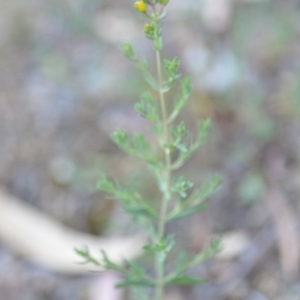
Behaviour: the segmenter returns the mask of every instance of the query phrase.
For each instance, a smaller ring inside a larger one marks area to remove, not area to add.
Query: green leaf
[[[212,126],[211,120],[209,119],[207,119],[203,121],[199,124],[199,132],[197,140],[197,149],[201,144],[202,146],[203,141],[204,141],[208,134],[211,130]]]
[[[189,146],[187,146],[187,151],[183,152],[181,152],[177,162],[173,165],[173,169],[176,169],[180,167],[191,157],[193,153],[195,153],[198,149],[203,143],[209,132],[211,128],[211,122],[209,119],[205,120],[199,124],[199,132],[196,141],[194,142]]]
[[[182,79],[179,93],[178,94],[175,98],[173,111],[170,116],[168,120],[169,123],[172,123],[177,117],[186,104],[192,92],[192,87],[191,80],[187,77]]]
[[[178,78],[178,69],[180,65],[180,61],[177,57],[172,60],[172,61],[165,59],[164,60],[164,67],[165,71],[169,78],[170,83],[171,82],[176,78],[174,77]]]
[[[133,136],[133,143],[132,147],[133,147],[135,153],[141,157],[145,157],[144,158],[151,156],[151,152],[150,147],[145,138],[142,134],[138,133]]]
[[[104,176],[98,181],[97,185],[98,189],[105,192],[109,194],[114,194],[116,190],[115,185]]]
[[[207,177],[201,189],[195,191],[190,195],[188,199],[183,202],[179,203],[171,213],[167,219],[169,221],[173,221],[178,220],[199,212],[204,210],[208,207],[202,202],[218,191],[221,181],[221,177],[216,174]],[[179,190],[190,185],[184,181],[180,181],[172,187],[173,191],[178,192],[183,196],[187,196],[184,190]]]
[[[156,81],[153,77],[149,72],[149,63],[147,58],[140,58],[138,61],[138,68],[142,73],[146,81],[154,90],[158,91],[159,89],[158,85]]]
[[[98,182],[98,188],[103,191],[113,196],[113,198],[120,201],[124,210],[134,216],[141,217],[145,217],[153,220],[157,219],[157,214],[155,210],[151,204],[144,199],[142,197],[139,193],[121,188],[111,181],[104,177]]]
[[[99,261],[94,258],[90,255],[88,247],[85,246],[83,249],[76,248],[74,249],[76,253],[80,256],[86,260],[80,264],[83,264],[92,263],[98,266],[100,266],[100,265]]]
[[[186,99],[188,99],[190,96],[192,92],[192,84],[190,78],[187,77],[182,80],[181,89],[182,97]]]
[[[159,111],[158,109],[157,102],[152,96],[149,92],[148,92],[141,94],[141,101],[135,105],[135,109],[139,112],[141,116],[151,122],[155,123],[159,122]]]
[[[184,176],[181,176],[175,180],[174,181],[172,187],[172,192],[174,193],[178,193],[182,199],[187,197],[187,191],[188,191],[195,185],[190,181],[186,180]]]
[[[145,250],[151,253],[159,254],[158,255],[161,262],[165,261],[167,255],[172,249],[175,243],[174,234],[171,235],[168,235],[165,239],[163,236],[160,240],[153,244],[146,245],[142,248]]]
[[[177,260],[176,259],[176,263],[174,267],[174,273],[177,274],[181,274],[184,269],[188,261],[187,256],[185,252],[181,252]]]
[[[154,247],[152,246],[154,245],[145,245],[144,244],[143,249],[148,252],[155,253],[156,252]]]
[[[146,162],[146,163],[154,166],[159,167],[161,166],[161,163],[153,150],[143,135],[139,133],[134,135],[132,139],[130,139],[128,134],[125,132],[119,129],[118,129],[111,135],[111,139],[117,144],[120,149],[129,154],[139,158]]]
[[[169,92],[171,89],[171,85],[169,81],[165,81],[167,82],[163,82],[162,92],[165,93]]]
[[[144,268],[135,261],[133,261],[125,260],[125,261],[129,268],[129,276],[132,278],[143,278],[145,276],[145,272]]]
[[[141,216],[145,217],[152,219],[156,219],[157,215],[155,210],[150,203],[149,203],[140,196],[137,192],[133,192],[124,190],[119,190],[116,196],[121,202],[124,210],[130,213],[134,216],[136,216],[141,217]]]
[[[121,49],[127,58],[134,62],[137,62],[137,57],[135,53],[131,44],[132,43],[126,42],[125,42],[121,48]]]
[[[186,123],[182,122],[177,126],[172,126],[171,131],[171,133],[173,145],[175,145],[179,143],[187,136],[188,136],[188,130],[187,132],[185,124]]]
[[[101,250],[102,255],[103,259],[103,267],[108,270],[112,270],[117,271],[121,273],[125,272],[124,271],[124,268],[121,266],[111,261],[108,256],[104,250]]]
[[[171,143],[172,148],[177,149],[181,152],[186,153],[188,150],[187,146],[184,143],[183,145],[183,140],[187,137],[189,133],[186,129],[185,123],[183,122],[182,122],[177,126],[172,126],[171,129],[172,145]]]
[[[152,281],[145,279],[130,279],[126,280],[117,284],[115,287],[118,288],[123,288],[128,286],[132,286],[149,287],[154,287],[155,285],[156,284]]]
[[[179,143],[174,146],[181,152],[185,153],[189,150],[188,149],[184,144]]]
[[[119,147],[119,148],[128,153],[132,153],[131,144],[128,133],[127,133],[120,129],[118,129],[113,133],[111,134],[111,138]]]
[[[149,218],[153,220],[156,220],[157,218],[157,216],[153,209],[150,207],[142,207],[128,206],[124,206],[124,211],[125,211],[133,215],[137,215],[142,216]]]
[[[143,75],[147,83],[156,91],[160,90],[159,89],[157,82],[155,80],[149,72],[143,72]]]
[[[198,204],[200,205],[193,206],[179,212],[171,215],[172,216],[169,216],[167,220],[170,221],[176,221],[189,216],[191,215],[207,209],[207,205],[203,204]]]
[[[205,280],[203,279],[196,278],[188,276],[180,276],[169,280],[165,283],[168,285],[195,285],[204,284],[205,282]]]
[[[138,68],[143,74],[144,72],[147,73],[149,69],[149,62],[147,58],[145,57],[141,58],[139,58],[138,64]]]
[[[208,198],[218,191],[220,187],[222,179],[219,174],[214,174],[206,178],[206,179],[201,189],[194,194],[196,204],[197,203],[204,201],[203,200]]]
[[[221,238],[217,238],[212,241],[210,246],[201,251],[201,252],[192,259],[190,263],[190,267],[196,266],[197,265],[209,259],[221,251],[221,244],[222,240]]]
[[[165,8],[164,11],[160,14],[159,19],[159,20],[163,20],[166,16],[167,15],[167,11]]]

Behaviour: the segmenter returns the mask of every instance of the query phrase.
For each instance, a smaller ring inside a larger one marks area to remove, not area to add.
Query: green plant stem
[[[170,169],[171,171],[171,163],[170,150],[168,146],[169,144],[169,125],[167,121],[166,103],[165,102],[164,94],[162,90],[162,79],[161,60],[160,51],[156,51],[157,71],[158,75],[159,93],[159,100],[161,108],[163,127],[164,125],[164,142],[163,146],[165,155],[165,167],[166,167],[164,179],[165,179],[165,192],[162,199],[160,215],[158,229],[159,236],[161,237],[164,235],[165,219],[166,212],[167,208],[168,196],[170,190],[171,174]]]
[[[156,56],[157,72],[159,91],[159,99],[161,111],[161,116],[164,129],[163,146],[165,157],[165,172],[164,177],[165,185],[165,189],[161,203],[159,218],[158,223],[158,235],[159,239],[163,237],[165,233],[166,216],[170,192],[171,178],[171,155],[169,147],[168,147],[170,139],[170,130],[169,126],[165,99],[163,89],[162,67],[161,58],[161,54],[159,50],[156,50]],[[156,300],[163,300],[164,296],[164,282],[165,262],[161,260],[159,253],[156,256],[157,281],[156,290]],[[158,24],[158,18],[157,21]]]

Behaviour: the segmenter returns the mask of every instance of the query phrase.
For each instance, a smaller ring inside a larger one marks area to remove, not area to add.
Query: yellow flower
[[[147,11],[147,5],[142,1],[138,1],[134,3],[134,5],[135,9],[142,13],[146,13]]]

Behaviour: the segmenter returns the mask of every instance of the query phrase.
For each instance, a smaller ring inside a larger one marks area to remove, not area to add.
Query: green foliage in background
[[[188,271],[193,267],[212,257],[220,248],[220,240],[214,240],[211,245],[196,255],[190,257],[183,251],[176,260],[175,265],[169,267],[169,257],[176,244],[175,234],[166,233],[165,227],[168,222],[173,222],[200,212],[206,208],[205,200],[218,190],[221,181],[219,175],[209,175],[200,188],[196,188],[192,182],[183,175],[175,178],[174,171],[182,167],[197,149],[204,143],[211,128],[211,120],[203,120],[198,127],[198,134],[194,137],[189,133],[184,122],[178,120],[179,114],[185,106],[192,92],[192,84],[189,78],[183,78],[179,72],[180,61],[177,57],[171,60],[161,58],[161,52],[163,47],[162,32],[162,22],[167,14],[167,0],[143,0],[135,3],[134,7],[147,21],[144,27],[144,35],[153,42],[153,49],[156,55],[156,63],[157,75],[152,75],[149,70],[149,63],[147,59],[136,52],[130,43],[125,43],[122,48],[127,58],[134,62],[151,89],[141,95],[140,102],[135,105],[137,112],[150,123],[153,132],[157,138],[157,144],[152,146],[144,135],[139,133],[131,136],[120,128],[111,135],[112,140],[124,151],[137,159],[144,161],[148,169],[156,180],[157,186],[161,194],[161,200],[158,209],[151,200],[136,191],[129,190],[113,180],[103,177],[98,183],[98,188],[110,195],[112,199],[119,201],[123,208],[132,218],[147,234],[150,242],[144,246],[144,250],[155,261],[155,270],[149,270],[134,261],[125,261],[123,266],[110,261],[109,254],[102,251],[103,260],[99,261],[92,257],[87,249],[76,250],[87,262],[101,266],[105,269],[120,272],[124,277],[124,281],[119,283],[116,287],[135,287],[145,289],[137,296],[137,299],[153,299],[160,300],[164,299],[165,287],[171,285],[195,285],[204,283],[203,278],[196,278],[188,275]],[[166,100],[166,96],[173,88],[177,92],[175,98]]]

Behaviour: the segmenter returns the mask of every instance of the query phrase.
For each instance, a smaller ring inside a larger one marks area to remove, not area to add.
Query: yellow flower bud
[[[152,40],[156,39],[155,38],[155,27],[151,24],[147,24],[149,23],[145,24],[144,28],[144,32],[147,38],[148,38]]]
[[[142,13],[146,13],[147,11],[147,5],[142,1],[138,1],[134,3],[134,5],[135,9]]]
[[[144,29],[145,32],[149,32],[153,27],[153,25],[151,24],[147,24],[149,23],[145,24]]]

